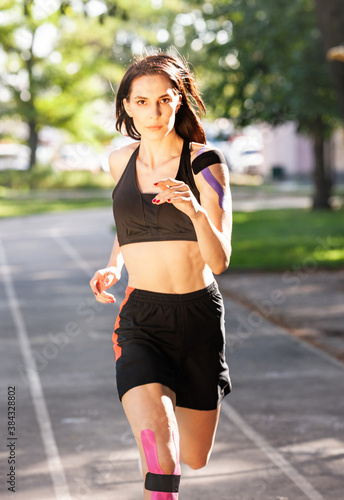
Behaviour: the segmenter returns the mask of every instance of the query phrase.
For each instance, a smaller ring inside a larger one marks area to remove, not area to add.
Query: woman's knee
[[[162,473],[168,475],[173,474],[179,463],[179,438],[178,427],[174,411],[174,393],[166,387],[156,384],[147,384],[149,385],[137,387],[128,391],[122,400],[126,414],[130,423],[142,457],[147,464],[148,471],[152,472],[153,468],[161,469]],[[144,462],[142,467],[146,469]]]
[[[177,467],[179,462],[176,458],[167,452],[167,453],[162,455],[159,459],[159,465],[162,470],[164,474],[171,475],[173,474]]]
[[[210,453],[211,452],[207,453],[197,452],[199,453],[190,453],[185,456],[181,455],[181,462],[185,463],[187,465],[191,468],[195,470],[200,469],[204,467],[208,464]]]
[[[157,472],[160,468],[164,474],[172,475],[178,467],[179,463],[179,438],[177,429],[171,430],[167,428],[154,429],[156,430],[144,429],[141,433],[141,441],[149,472],[153,472],[154,468]]]
[[[166,492],[166,494],[162,494],[161,498],[178,498],[179,485],[180,481],[180,473],[181,473],[179,461],[178,444],[171,451],[171,447],[163,445],[158,448],[157,446],[154,432],[147,429],[142,431],[142,440],[143,448],[146,460],[145,460],[144,487],[145,495],[151,492]],[[160,497],[160,494],[154,498]],[[150,496],[146,498],[152,498]]]

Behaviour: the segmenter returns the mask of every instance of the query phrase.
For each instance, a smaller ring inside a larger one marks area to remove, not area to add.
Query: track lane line
[[[251,427],[239,413],[228,403],[224,400],[221,405],[221,411],[231,423],[235,425],[257,448],[269,458],[271,462],[298,487],[306,496],[310,500],[325,500],[321,494],[309,483],[307,479],[303,476],[283,457],[281,453],[271,446],[265,438]]]
[[[71,259],[73,261],[77,264],[80,269],[84,271],[86,275],[91,279],[94,273],[94,272],[86,260],[84,260],[77,250],[73,247],[67,239],[61,235],[61,233],[58,228],[54,228],[50,230],[50,235],[57,243],[61,248]]]
[[[17,334],[21,354],[23,359],[30,391],[34,407],[47,460],[49,470],[57,500],[72,500],[70,494],[68,485],[56,442],[49,413],[46,403],[42,386],[37,367],[32,351],[24,320],[14,288],[11,272],[3,243],[0,238],[0,251],[1,273],[3,277],[4,284],[9,306]]]

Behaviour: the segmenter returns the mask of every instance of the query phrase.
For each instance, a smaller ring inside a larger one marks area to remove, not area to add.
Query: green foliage
[[[7,54],[5,69],[6,73],[1,76],[1,84],[10,94],[10,99],[2,104],[0,113],[2,117],[11,117],[15,115],[25,122],[34,121],[37,133],[46,125],[67,130],[78,140],[86,137],[91,140],[97,140],[97,121],[92,118],[92,104],[96,99],[103,98],[106,93],[104,82],[111,74],[111,70],[115,65],[111,58],[111,46],[113,42],[113,23],[101,27],[95,18],[83,18],[63,1],[61,5],[62,12],[68,12],[68,17],[61,14],[61,10],[49,11],[53,6],[41,4],[40,11],[33,1],[25,2],[25,10],[21,11],[21,2],[13,0],[7,3],[6,13],[9,20],[0,35],[0,45]],[[36,40],[49,31],[53,34],[50,47],[37,46]],[[101,136],[105,139],[111,134],[105,130]],[[104,123],[99,126],[104,129]],[[80,127],[81,121],[84,126]]]
[[[0,88],[6,89],[9,97],[0,105],[0,117],[15,119],[31,125],[37,133],[45,126],[66,130],[78,141],[101,143],[107,142],[114,136],[114,111],[111,107],[114,97],[111,85],[116,86],[123,73],[123,67],[128,65],[134,51],[140,51],[145,45],[156,42],[156,33],[151,28],[160,16],[147,2],[118,0],[117,2],[109,1],[98,2],[99,11],[94,11],[95,2],[84,1],[80,3],[71,1],[41,2],[33,0],[10,0],[3,2],[0,23],[0,52],[4,59],[4,67],[0,77]]]
[[[195,67],[201,82],[205,101],[209,106],[213,117],[227,117],[235,121],[237,125],[244,126],[256,121],[262,121],[275,125],[290,120],[296,120],[301,130],[312,134],[317,117],[321,116],[324,128],[328,134],[337,123],[339,116],[334,93],[330,79],[323,46],[315,18],[313,0],[281,0],[277,2],[273,0],[217,0],[205,4],[198,1],[186,3],[184,18],[175,18],[174,32],[179,21],[178,33],[180,38],[184,37],[183,52],[188,54]]]
[[[292,119],[297,121],[301,129],[309,132],[316,117],[320,115],[327,130],[331,130],[338,116],[334,93],[329,78],[319,31],[315,22],[313,0],[276,1],[272,0],[216,0],[206,3],[196,0],[190,2],[165,0],[162,4],[133,0],[103,1],[103,10],[93,14],[89,2],[83,1],[83,12],[75,10],[71,1],[57,1],[55,11],[49,3],[38,12],[34,1],[8,0],[2,8],[9,20],[1,26],[0,44],[8,56],[6,64],[7,75],[2,75],[0,82],[11,92],[11,99],[0,108],[0,114],[5,117],[17,114],[25,121],[34,118],[38,130],[47,125],[68,130],[78,140],[108,140],[113,130],[108,123],[97,123],[92,103],[105,98],[109,104],[114,98],[109,83],[116,86],[135,52],[140,52],[145,47],[159,47],[166,49],[172,44],[191,60],[201,81],[204,97],[213,117],[227,117],[235,120],[238,125],[246,125],[256,120],[275,124]],[[38,56],[34,49],[34,40],[42,28],[50,28],[57,33],[50,53]],[[27,75],[29,94],[19,89],[15,81],[20,72]]]

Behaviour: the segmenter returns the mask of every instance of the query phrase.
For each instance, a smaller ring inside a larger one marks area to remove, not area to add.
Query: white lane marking
[[[71,500],[69,489],[56,443],[52,426],[35,360],[33,356],[28,335],[15,291],[7,258],[4,246],[0,239],[0,252],[1,272],[3,276],[6,294],[18,337],[19,345],[22,357],[23,358],[32,399],[47,459],[48,466],[52,480],[57,500]]]
[[[77,266],[83,270],[87,276],[92,277],[95,271],[89,266],[88,262],[84,260],[77,250],[61,235],[59,229],[55,228],[50,230],[50,234],[56,241],[60,246],[65,253],[77,264]]]
[[[228,419],[270,459],[306,496],[310,500],[324,500],[321,494],[308,482],[306,478],[299,473],[282,455],[267,442],[265,438],[252,428],[234,408],[225,401],[223,401],[221,405],[221,411]]]
[[[60,234],[59,229],[50,229],[50,237],[54,238],[59,245],[62,250],[72,259],[79,268],[85,272],[89,279],[93,276],[95,271],[90,267],[88,263],[81,255],[71,244],[69,241]],[[122,293],[122,301],[124,298],[124,292],[127,286],[126,281],[122,279],[116,283],[116,296],[118,296]]]

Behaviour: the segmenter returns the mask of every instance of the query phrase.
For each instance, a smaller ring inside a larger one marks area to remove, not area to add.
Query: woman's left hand
[[[165,203],[170,203],[183,212],[191,218],[195,217],[202,209],[201,205],[198,202],[188,185],[181,181],[170,178],[162,179],[153,184],[162,190],[151,202],[158,205]]]

